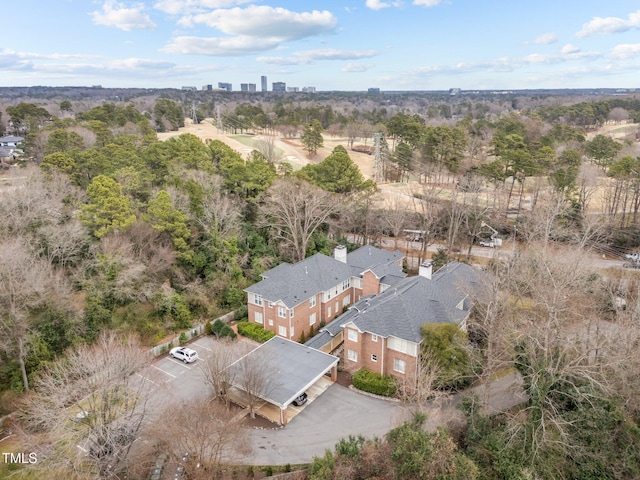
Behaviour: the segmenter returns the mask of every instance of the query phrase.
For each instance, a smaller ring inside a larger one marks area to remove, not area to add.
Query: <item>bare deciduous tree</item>
[[[260,350],[253,350],[239,359],[230,366],[230,377],[234,383],[247,395],[243,395],[243,399],[247,404],[251,418],[255,418],[255,412],[257,405],[279,388],[277,373],[271,356]]]
[[[229,405],[228,389],[234,379],[234,372],[228,368],[233,362],[246,353],[245,343],[228,341],[224,339],[219,339],[213,344],[211,354],[200,366],[203,377],[206,383],[212,387],[213,393],[213,397],[221,399],[225,405]]]
[[[146,417],[147,382],[136,376],[136,372],[150,362],[150,358],[134,337],[119,337],[113,333],[102,333],[93,345],[80,345],[69,351],[65,357],[50,365],[38,378],[34,386],[35,394],[26,399],[24,407],[24,422],[33,439],[37,435],[39,449],[49,449],[46,460],[32,466],[39,471],[79,472],[96,477],[109,477],[126,466],[125,462],[131,447]]]
[[[30,252],[22,238],[13,239],[0,243],[0,347],[8,356],[16,359],[20,367],[24,389],[29,391],[29,382],[24,358],[29,354],[33,332],[31,322],[31,317],[33,310],[41,306],[49,299],[58,301],[65,296],[64,282],[47,261],[42,259]]]
[[[276,136],[267,134],[265,135],[261,135],[255,144],[255,148],[262,154],[269,163],[275,163],[278,157],[277,153],[277,149],[275,144]]]
[[[162,417],[171,418],[171,422],[159,422],[149,429],[148,436],[161,446],[169,454],[173,461],[183,465],[186,476],[193,479],[205,479],[218,478],[223,465],[242,459],[251,451],[246,441],[245,429],[238,422],[233,411],[229,411],[221,404],[204,399],[198,399],[187,403],[170,407]]]
[[[261,211],[263,218],[262,222],[263,226],[271,227],[275,238],[281,240],[284,248],[292,252],[293,259],[298,262],[304,260],[309,242],[314,232],[324,224],[332,214],[338,210],[339,203],[332,194],[297,179],[280,179],[270,188]]]

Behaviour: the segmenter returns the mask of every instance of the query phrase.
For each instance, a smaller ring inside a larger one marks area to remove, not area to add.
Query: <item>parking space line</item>
[[[173,378],[176,378],[176,376],[154,365],[152,365],[152,367],[168,375]]]
[[[198,348],[202,348],[210,352],[214,351],[213,350],[198,343],[196,343],[192,344],[198,347]]]
[[[179,361],[175,359],[169,358],[170,361],[179,365],[189,370],[191,370],[191,367],[189,367],[182,362]]]
[[[157,386],[159,385],[157,383],[138,373],[135,374],[137,375],[144,380],[149,382]]]

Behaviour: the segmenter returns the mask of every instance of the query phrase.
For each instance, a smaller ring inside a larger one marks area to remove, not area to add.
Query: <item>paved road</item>
[[[326,392],[307,407],[284,428],[259,430],[255,429],[249,432],[250,443],[253,447],[253,453],[243,460],[248,464],[259,465],[278,465],[304,463],[310,462],[314,456],[321,456],[326,449],[333,450],[339,439],[354,435],[362,435],[367,438],[382,437],[391,429],[412,417],[412,407],[401,403],[369,397],[334,383]],[[483,410],[488,413],[495,413],[508,409],[525,401],[526,397],[522,391],[520,377],[515,374],[510,374],[472,390],[483,406]],[[461,421],[464,414],[457,408],[465,393],[452,396],[436,404],[431,402],[426,406],[427,418],[425,428],[431,431],[452,421]]]
[[[311,462],[313,456],[321,456],[327,448],[333,450],[339,439],[349,436],[361,434],[366,437],[382,436],[408,417],[408,411],[402,407],[400,403],[372,398],[355,392],[335,383],[323,394],[310,404],[285,427],[276,429],[252,429],[248,434],[254,452],[245,459],[246,464],[261,465],[279,465]]]

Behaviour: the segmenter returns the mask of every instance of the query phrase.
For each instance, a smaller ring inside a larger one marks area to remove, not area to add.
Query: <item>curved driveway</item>
[[[333,450],[338,440],[351,435],[362,435],[366,438],[381,437],[409,417],[409,412],[399,403],[370,397],[355,392],[335,383],[319,397],[308,405],[285,428],[269,429],[253,429],[248,432],[253,451],[242,463],[257,465],[275,465],[308,463],[316,456],[322,456],[326,449]]]

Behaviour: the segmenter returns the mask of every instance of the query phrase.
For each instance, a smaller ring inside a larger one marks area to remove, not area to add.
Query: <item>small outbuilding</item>
[[[229,380],[232,386],[246,393],[257,397],[280,409],[280,425],[288,423],[285,412],[292,402],[329,373],[332,381],[337,380],[337,373],[338,357],[320,351],[287,339],[276,336],[256,348],[233,363],[228,367],[230,371]]]

